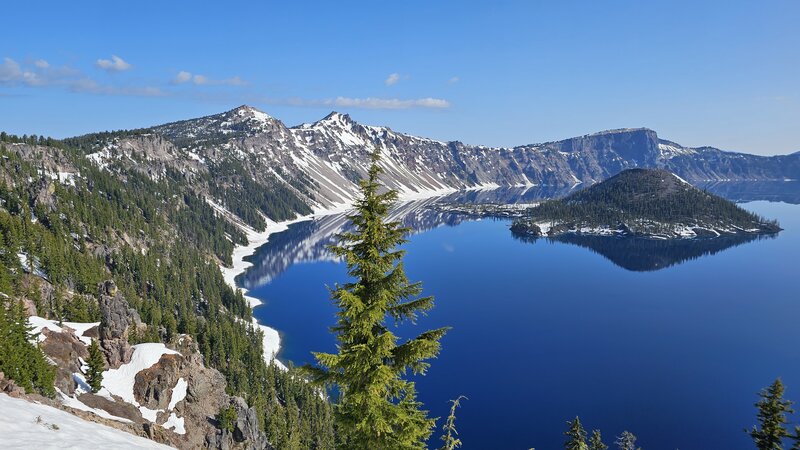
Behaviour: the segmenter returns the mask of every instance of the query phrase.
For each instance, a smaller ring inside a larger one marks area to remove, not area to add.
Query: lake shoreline
[[[265,218],[267,223],[264,231],[259,232],[241,223],[233,222],[247,235],[248,245],[236,245],[232,253],[232,262],[229,268],[220,262],[218,266],[226,283],[235,291],[240,290],[252,310],[264,303],[259,299],[248,295],[248,289],[236,285],[236,278],[247,271],[254,264],[246,259],[256,254],[258,250],[269,242],[269,238],[274,234],[286,231],[292,225],[326,216],[344,213],[352,209],[352,205],[344,203],[327,208],[316,208],[312,213],[292,219],[278,222]],[[263,344],[264,358],[268,363],[274,360],[278,366],[285,369],[286,367],[277,357],[281,349],[281,336],[278,330],[262,323],[253,315],[252,321],[255,326],[261,329],[264,334]],[[397,203],[403,203],[446,196],[457,190],[425,190],[418,192],[400,193]],[[488,186],[478,186],[464,191],[483,190]]]

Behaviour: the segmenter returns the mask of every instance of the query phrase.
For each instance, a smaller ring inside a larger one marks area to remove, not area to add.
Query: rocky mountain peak
[[[340,113],[336,111],[333,111],[322,119],[318,121],[312,125],[317,126],[345,128],[348,129],[358,125],[349,115],[350,114]]]
[[[242,105],[226,113],[233,116],[241,118],[243,120],[253,120],[259,122],[269,122],[277,120],[270,116],[266,113],[254,107],[247,105]]]

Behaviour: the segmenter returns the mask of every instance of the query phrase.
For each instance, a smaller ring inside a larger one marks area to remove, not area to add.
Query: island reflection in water
[[[635,237],[594,236],[592,235],[566,234],[553,238],[542,238],[550,241],[570,244],[589,249],[607,259],[616,265],[629,271],[640,272],[659,270],[705,256],[709,256],[727,249],[759,239],[774,239],[778,234],[762,235],[734,235],[709,238],[677,239],[656,239]],[[528,242],[535,242],[537,238],[530,238],[513,235],[517,239]]]
[[[268,243],[247,259],[254,265],[236,279],[240,286],[250,289],[269,283],[293,264],[322,261],[338,261],[327,248],[349,224],[345,213],[323,216],[291,225],[288,230],[272,235]],[[756,240],[770,237],[748,235],[701,239],[663,240],[566,235],[554,240],[590,249],[622,268],[632,271],[649,271],[658,270],[715,253]],[[399,221],[415,234],[441,226],[453,226],[474,219],[460,214],[438,211],[429,207],[436,203],[483,203],[524,204],[562,196],[570,192],[569,188],[540,186],[486,190],[464,191],[441,197],[398,204],[392,211],[390,219]],[[734,201],[753,201],[758,200],[781,201],[794,204],[800,203],[800,182],[725,182],[697,186]]]

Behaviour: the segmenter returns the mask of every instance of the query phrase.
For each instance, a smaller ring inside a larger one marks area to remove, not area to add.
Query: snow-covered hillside
[[[48,406],[34,403],[0,394],[0,448],[7,449],[43,450],[48,449],[107,449],[167,449],[171,447],[100,424],[84,420],[67,412]]]

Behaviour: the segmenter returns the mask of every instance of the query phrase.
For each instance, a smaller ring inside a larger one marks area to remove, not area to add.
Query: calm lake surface
[[[469,397],[458,411],[457,426],[466,449],[561,449],[566,421],[579,415],[587,429],[600,428],[609,444],[625,429],[634,432],[645,450],[748,449],[753,445],[742,429],[754,425],[756,393],[779,376],[785,380],[788,399],[800,400],[800,205],[752,199],[781,197],[749,195],[740,188],[728,197],[748,201],[743,206],[766,217],[778,219],[785,230],[777,238],[672,247],[610,241],[557,242],[541,240],[531,243],[512,238],[505,220],[471,221],[455,215],[434,213],[422,202],[402,207],[396,215],[417,230],[407,245],[406,269],[411,280],[423,281],[425,293],[436,296],[436,308],[415,327],[401,327],[401,337],[439,326],[453,326],[427,376],[417,379],[419,396],[434,417],[446,417],[449,399],[462,395]],[[266,304],[254,310],[257,317],[283,334],[281,359],[299,365],[313,361],[310,351],[335,351],[335,341],[329,330],[336,320],[326,287],[346,280],[345,265],[333,260],[323,247],[344,222],[342,217],[326,217],[293,225],[287,232],[277,234],[251,259],[255,264],[238,282]],[[430,447],[439,447],[438,432],[430,441]]]

